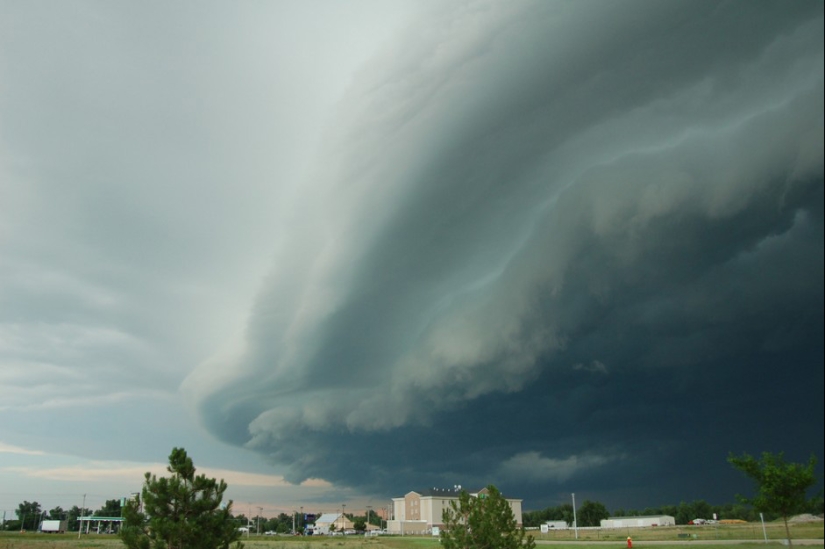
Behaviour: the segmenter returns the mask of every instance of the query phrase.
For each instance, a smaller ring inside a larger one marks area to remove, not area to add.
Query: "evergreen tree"
[[[222,480],[209,479],[202,475],[195,476],[196,469],[184,449],[174,448],[169,458],[170,465],[167,469],[173,476],[159,478],[147,472],[142,493],[143,512],[139,508],[139,502],[129,502],[124,511],[125,523],[119,534],[125,545],[130,549],[227,549],[234,541],[238,549],[244,546],[238,541],[240,534],[231,516],[231,500],[225,507],[220,504],[228,485]]]
[[[444,549],[535,549],[535,542],[532,536],[526,536],[523,527],[518,526],[509,503],[493,485],[487,487],[486,493],[481,493],[476,496],[470,496],[466,491],[462,491],[457,502],[451,501],[449,507],[445,509],[442,516],[443,528],[441,532],[441,541]]]

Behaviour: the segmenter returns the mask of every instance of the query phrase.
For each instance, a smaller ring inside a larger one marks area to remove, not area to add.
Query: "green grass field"
[[[737,549],[754,549],[766,547],[760,523],[739,525],[726,525],[693,527],[637,528],[614,530],[579,530],[577,541],[573,530],[557,531],[544,535],[537,531],[531,531],[539,545],[552,544],[555,549],[573,548],[578,549],[604,549],[608,547],[624,549],[627,535],[633,537],[634,549],[644,549],[646,545],[658,549],[678,548],[685,549],[685,545],[701,545],[702,549],[731,549],[731,543],[738,540]],[[368,538],[352,536],[344,538],[334,537],[267,537],[254,535],[242,539],[247,549],[436,549],[439,545],[437,538],[409,536],[387,536]],[[90,534],[78,538],[77,534],[56,535],[12,532],[0,532],[0,549],[116,549],[124,547],[115,536]],[[792,535],[794,539],[824,540],[825,529],[823,522],[792,524]],[[772,522],[766,525],[769,540],[768,547],[781,547],[780,540],[784,539],[784,529],[781,523]]]
[[[659,527],[651,528],[595,529],[578,529],[578,541],[624,541],[629,536],[636,542],[644,541],[699,540],[705,541],[742,540],[765,541],[761,523],[748,523],[746,524],[690,526]],[[791,523],[791,535],[793,539],[822,539],[825,528],[821,522]],[[575,541],[575,532],[571,530],[559,530],[545,534],[532,532],[536,540],[561,541]],[[780,540],[786,537],[783,522],[776,521],[765,524],[765,532],[769,540]]]

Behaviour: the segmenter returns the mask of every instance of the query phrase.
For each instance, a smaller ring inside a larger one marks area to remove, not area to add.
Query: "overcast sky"
[[[728,453],[782,451],[794,461],[823,455],[823,247],[823,5],[821,1],[423,2],[396,0],[235,2],[0,2],[0,509],[10,516],[20,501],[94,507],[140,489],[144,470],[160,471],[173,446],[184,446],[204,472],[227,479],[238,511],[379,507],[413,489],[495,484],[530,509],[591,498],[616,509],[692,501],[731,502],[751,485],[725,462]]]

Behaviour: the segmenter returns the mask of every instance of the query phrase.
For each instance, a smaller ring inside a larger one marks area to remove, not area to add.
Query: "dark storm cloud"
[[[525,3],[470,3],[440,9],[400,38],[396,49],[365,67],[344,101],[319,169],[296,202],[294,232],[280,236],[276,263],[252,313],[246,338],[235,350],[205,363],[184,385],[209,429],[224,440],[248,446],[289,468],[292,480],[319,477],[374,493],[398,493],[424,486],[497,483],[539,505],[572,488],[603,501],[644,506],[698,497],[730,499],[734,491],[723,462],[728,451],[786,450],[796,457],[822,451],[823,267],[823,26],[821,2]],[[704,469],[706,483],[677,481],[677,468]],[[789,408],[776,395],[790,392],[800,398]]]

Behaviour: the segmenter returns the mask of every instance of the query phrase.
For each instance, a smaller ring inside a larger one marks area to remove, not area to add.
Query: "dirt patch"
[[[823,521],[822,517],[815,516],[811,514],[802,514],[794,516],[788,519],[788,522],[798,523],[799,522],[814,522]]]

